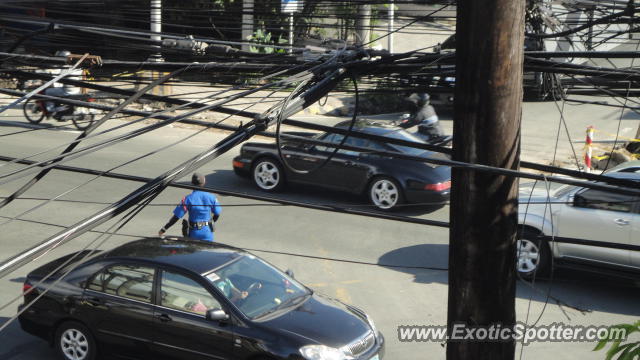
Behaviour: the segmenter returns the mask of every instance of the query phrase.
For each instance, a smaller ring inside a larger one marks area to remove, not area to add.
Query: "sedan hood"
[[[351,342],[371,330],[365,319],[358,315],[346,305],[336,300],[314,293],[308,300],[292,309],[276,317],[262,322],[264,326],[278,331],[287,336],[295,335],[301,342],[300,346],[316,343],[338,348]]]
[[[548,201],[548,194],[550,199],[554,199],[552,193],[547,194],[547,192],[545,189],[537,188],[533,190],[533,192],[531,188],[519,188],[519,203],[522,204],[529,202],[529,201],[534,202],[543,202]]]

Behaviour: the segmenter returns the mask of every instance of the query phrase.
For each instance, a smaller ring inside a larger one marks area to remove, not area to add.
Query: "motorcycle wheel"
[[[72,121],[75,126],[78,130],[84,130],[90,127],[93,123],[95,119],[95,115],[93,114],[85,114],[81,116],[72,116]]]
[[[45,114],[42,103],[40,101],[30,98],[24,103],[23,107],[23,111],[26,118],[30,123],[37,124],[41,122],[45,118]]]

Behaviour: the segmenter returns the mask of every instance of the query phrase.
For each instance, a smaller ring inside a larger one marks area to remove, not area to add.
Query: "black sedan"
[[[92,360],[101,355],[143,359],[350,359],[377,360],[383,357],[384,340],[370,319],[362,310],[318,294],[298,282],[289,275],[247,252],[221,244],[184,239],[167,239],[149,238],[134,241],[84,260],[85,254],[73,254],[53,261],[31,272],[24,283],[24,304],[20,306],[19,322],[25,331],[50,341],[63,360]],[[41,281],[50,272],[53,276]]]
[[[348,136],[344,144],[356,147],[369,148],[372,152],[360,152],[341,149],[324,165],[325,161],[334,151],[335,147],[312,145],[302,142],[289,141],[282,146],[283,157],[289,166],[284,166],[278,154],[275,143],[245,143],[241,148],[240,154],[232,160],[235,173],[242,176],[250,176],[259,189],[266,191],[276,191],[282,189],[286,182],[316,185],[331,189],[366,195],[372,204],[380,209],[387,210],[393,209],[404,202],[409,203],[442,204],[448,200],[451,186],[451,176],[450,167],[389,157],[375,152],[400,152],[404,154],[423,157],[444,158],[443,154],[438,154],[415,148],[362,139]],[[366,121],[358,121],[353,129],[365,133],[421,143],[423,141],[399,127]],[[338,144],[345,138],[339,134],[324,133],[313,136],[317,140]],[[341,123],[335,126],[344,129],[348,129],[348,123]]]

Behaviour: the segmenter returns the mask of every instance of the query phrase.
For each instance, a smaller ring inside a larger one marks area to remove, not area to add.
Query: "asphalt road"
[[[445,348],[435,342],[406,343],[398,340],[397,327],[401,325],[446,325],[447,277],[446,269],[448,252],[448,230],[442,228],[287,206],[275,206],[270,203],[220,195],[223,212],[216,231],[216,240],[249,249],[282,269],[292,269],[298,279],[318,291],[367,310],[387,339],[387,359],[443,359]],[[103,208],[141,185],[136,182],[99,178],[85,184],[94,176],[54,171],[19,200],[0,210],[0,260],[16,254]],[[517,296],[517,318],[528,323],[550,324],[556,322],[575,325],[608,325],[637,320],[640,313],[638,287],[631,283],[567,271],[558,271],[553,282],[541,281],[533,288],[519,284]],[[79,133],[71,128],[28,130],[19,111],[12,109],[0,115],[0,154],[15,157],[25,157],[73,140]],[[118,166],[138,156],[164,147],[194,134],[194,129],[173,127],[157,131],[69,162],[69,165],[105,170]],[[114,170],[119,173],[154,177],[211,146],[221,139],[226,133],[207,130],[182,143]],[[115,235],[106,239],[99,247],[106,250],[138,236],[154,235],[170,216],[173,206],[187,192],[169,187],[149,206]],[[12,301],[20,292],[23,280],[28,271],[58,256],[85,247],[93,247],[106,238],[93,231],[75,239],[0,280],[0,324],[12,318],[20,301]],[[15,321],[0,333],[0,359],[51,359],[54,353],[45,342],[23,333]],[[237,152],[236,148],[201,168],[210,187],[257,194],[249,180],[236,177],[231,170],[231,159]],[[523,358],[602,359],[605,354],[592,352],[593,343],[540,343],[523,346]],[[366,208],[365,199],[306,187],[295,187],[277,196],[306,202]],[[448,221],[448,207],[438,209],[422,208],[406,210],[403,214],[414,217]],[[27,178],[0,185],[0,196],[6,196],[25,182]],[[61,198],[26,214],[22,213],[44,201],[35,199],[48,198],[69,191]],[[0,174],[22,167],[0,162]],[[94,229],[102,232],[113,225],[113,221]],[[44,160],[59,150],[31,158]],[[177,225],[168,232],[177,235],[180,231]],[[121,125],[123,121],[115,120],[108,126]],[[524,128],[536,128],[535,124],[525,123]],[[339,260],[357,261],[369,264],[355,264]]]

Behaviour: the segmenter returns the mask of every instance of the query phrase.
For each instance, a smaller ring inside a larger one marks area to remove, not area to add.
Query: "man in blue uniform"
[[[215,221],[219,218],[221,211],[217,198],[213,194],[203,191],[195,190],[190,194],[183,198],[179,205],[173,210],[173,215],[166,225],[159,231],[159,236],[163,236],[167,229],[173,225],[188,212],[188,221],[186,225],[188,228],[187,236],[194,239],[213,241],[213,226]],[[192,184],[201,187],[205,185],[205,177],[198,173],[194,173],[192,177]]]

